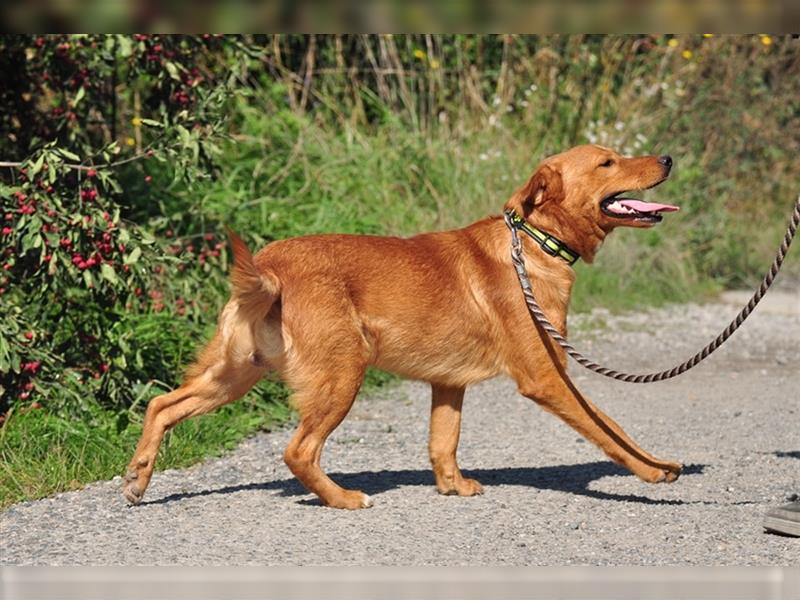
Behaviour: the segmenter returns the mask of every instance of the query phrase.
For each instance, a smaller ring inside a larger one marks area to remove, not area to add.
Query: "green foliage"
[[[13,36],[0,39],[0,55],[14,75],[0,98],[0,120],[4,129],[0,149],[5,156],[27,156],[16,168],[4,170],[0,184],[3,224],[0,252],[3,263],[0,302],[8,318],[0,326],[0,411],[5,412],[14,400],[46,402],[50,409],[80,414],[81,398],[94,398],[108,408],[126,407],[136,398],[136,389],[155,375],[172,382],[174,375],[155,368],[161,358],[184,359],[187,352],[147,354],[148,345],[167,347],[127,325],[170,311],[173,318],[204,308],[178,301],[172,286],[165,292],[165,271],[176,264],[153,235],[147,219],[130,220],[138,216],[134,192],[142,194],[153,178],[145,174],[149,164],[169,163],[175,181],[207,178],[219,133],[225,121],[224,100],[230,81],[214,79],[215,62],[225,56],[225,46],[236,43],[210,37],[106,36]],[[169,362],[165,365],[173,374],[181,363]],[[208,251],[216,257],[222,253],[219,247]],[[130,185],[130,179],[139,179],[141,186]]]

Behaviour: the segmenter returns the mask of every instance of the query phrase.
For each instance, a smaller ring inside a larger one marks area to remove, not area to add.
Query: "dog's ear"
[[[563,186],[561,174],[557,169],[549,165],[542,165],[530,178],[507,202],[504,208],[513,210],[520,216],[527,219],[536,206],[552,201],[560,202],[563,198]]]

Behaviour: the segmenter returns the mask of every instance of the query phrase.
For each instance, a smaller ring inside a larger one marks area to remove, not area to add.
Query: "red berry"
[[[6,263],[3,265],[3,269],[7,271],[10,271],[13,267],[13,265],[9,263]]]
[[[72,241],[68,238],[62,238],[59,243],[62,247],[66,248],[71,246],[72,245]]]
[[[145,175],[144,181],[147,183],[151,183],[152,179],[152,176],[148,175],[146,177]]]
[[[31,331],[27,331],[26,333],[25,331],[24,337],[28,340],[32,340],[34,336],[34,333]]]
[[[5,220],[7,220],[8,221],[13,220],[14,217],[12,213],[6,213],[4,216]]]
[[[110,367],[107,363],[101,363],[99,366],[100,371],[104,373],[108,371]]]
[[[92,168],[88,170],[87,170],[86,174],[87,178],[94,178],[97,174],[96,170]]]
[[[22,386],[25,391],[30,391],[34,389],[34,385],[32,382],[28,382]]]
[[[13,228],[9,227],[3,227],[2,230],[2,235],[10,235],[14,232]]]
[[[30,393],[26,391],[22,391],[24,392],[21,392],[19,397],[23,400],[27,399],[30,395]]]

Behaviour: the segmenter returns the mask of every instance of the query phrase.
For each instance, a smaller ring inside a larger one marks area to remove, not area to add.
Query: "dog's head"
[[[678,207],[665,204],[651,203],[628,197],[624,194],[645,190],[658,185],[669,176],[673,160],[668,156],[625,157],[610,149],[595,145],[582,145],[545,159],[524,186],[519,189],[506,204],[506,209],[513,209],[517,214],[561,239],[580,253],[586,262],[591,262],[604,237],[617,226],[650,227],[662,220],[661,212],[677,211]]]

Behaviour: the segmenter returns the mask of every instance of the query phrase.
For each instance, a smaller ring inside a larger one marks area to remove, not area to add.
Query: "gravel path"
[[[476,498],[442,497],[435,492],[426,454],[429,390],[422,384],[408,382],[374,398],[360,399],[326,446],[324,466],[341,485],[363,489],[376,501],[373,509],[351,512],[323,508],[297,484],[280,458],[291,431],[256,435],[227,456],[185,470],[156,473],[141,507],[128,507],[119,494],[120,478],[47,499],[19,504],[0,514],[0,565],[465,565],[800,565],[800,539],[763,533],[761,523],[764,511],[800,493],[800,372],[796,358],[800,339],[800,293],[771,292],[744,327],[704,364],[675,381],[635,386],[606,380],[570,365],[577,386],[619,422],[646,449],[663,458],[683,461],[687,466],[681,480],[669,486],[645,484],[612,463],[568,427],[517,394],[510,380],[492,380],[468,390],[459,458],[463,469],[484,483],[486,494]],[[713,337],[739,309],[743,296],[731,292],[715,304],[681,306],[618,317],[599,312],[571,322],[577,347],[611,365],[635,371],[661,369],[683,359]]]

